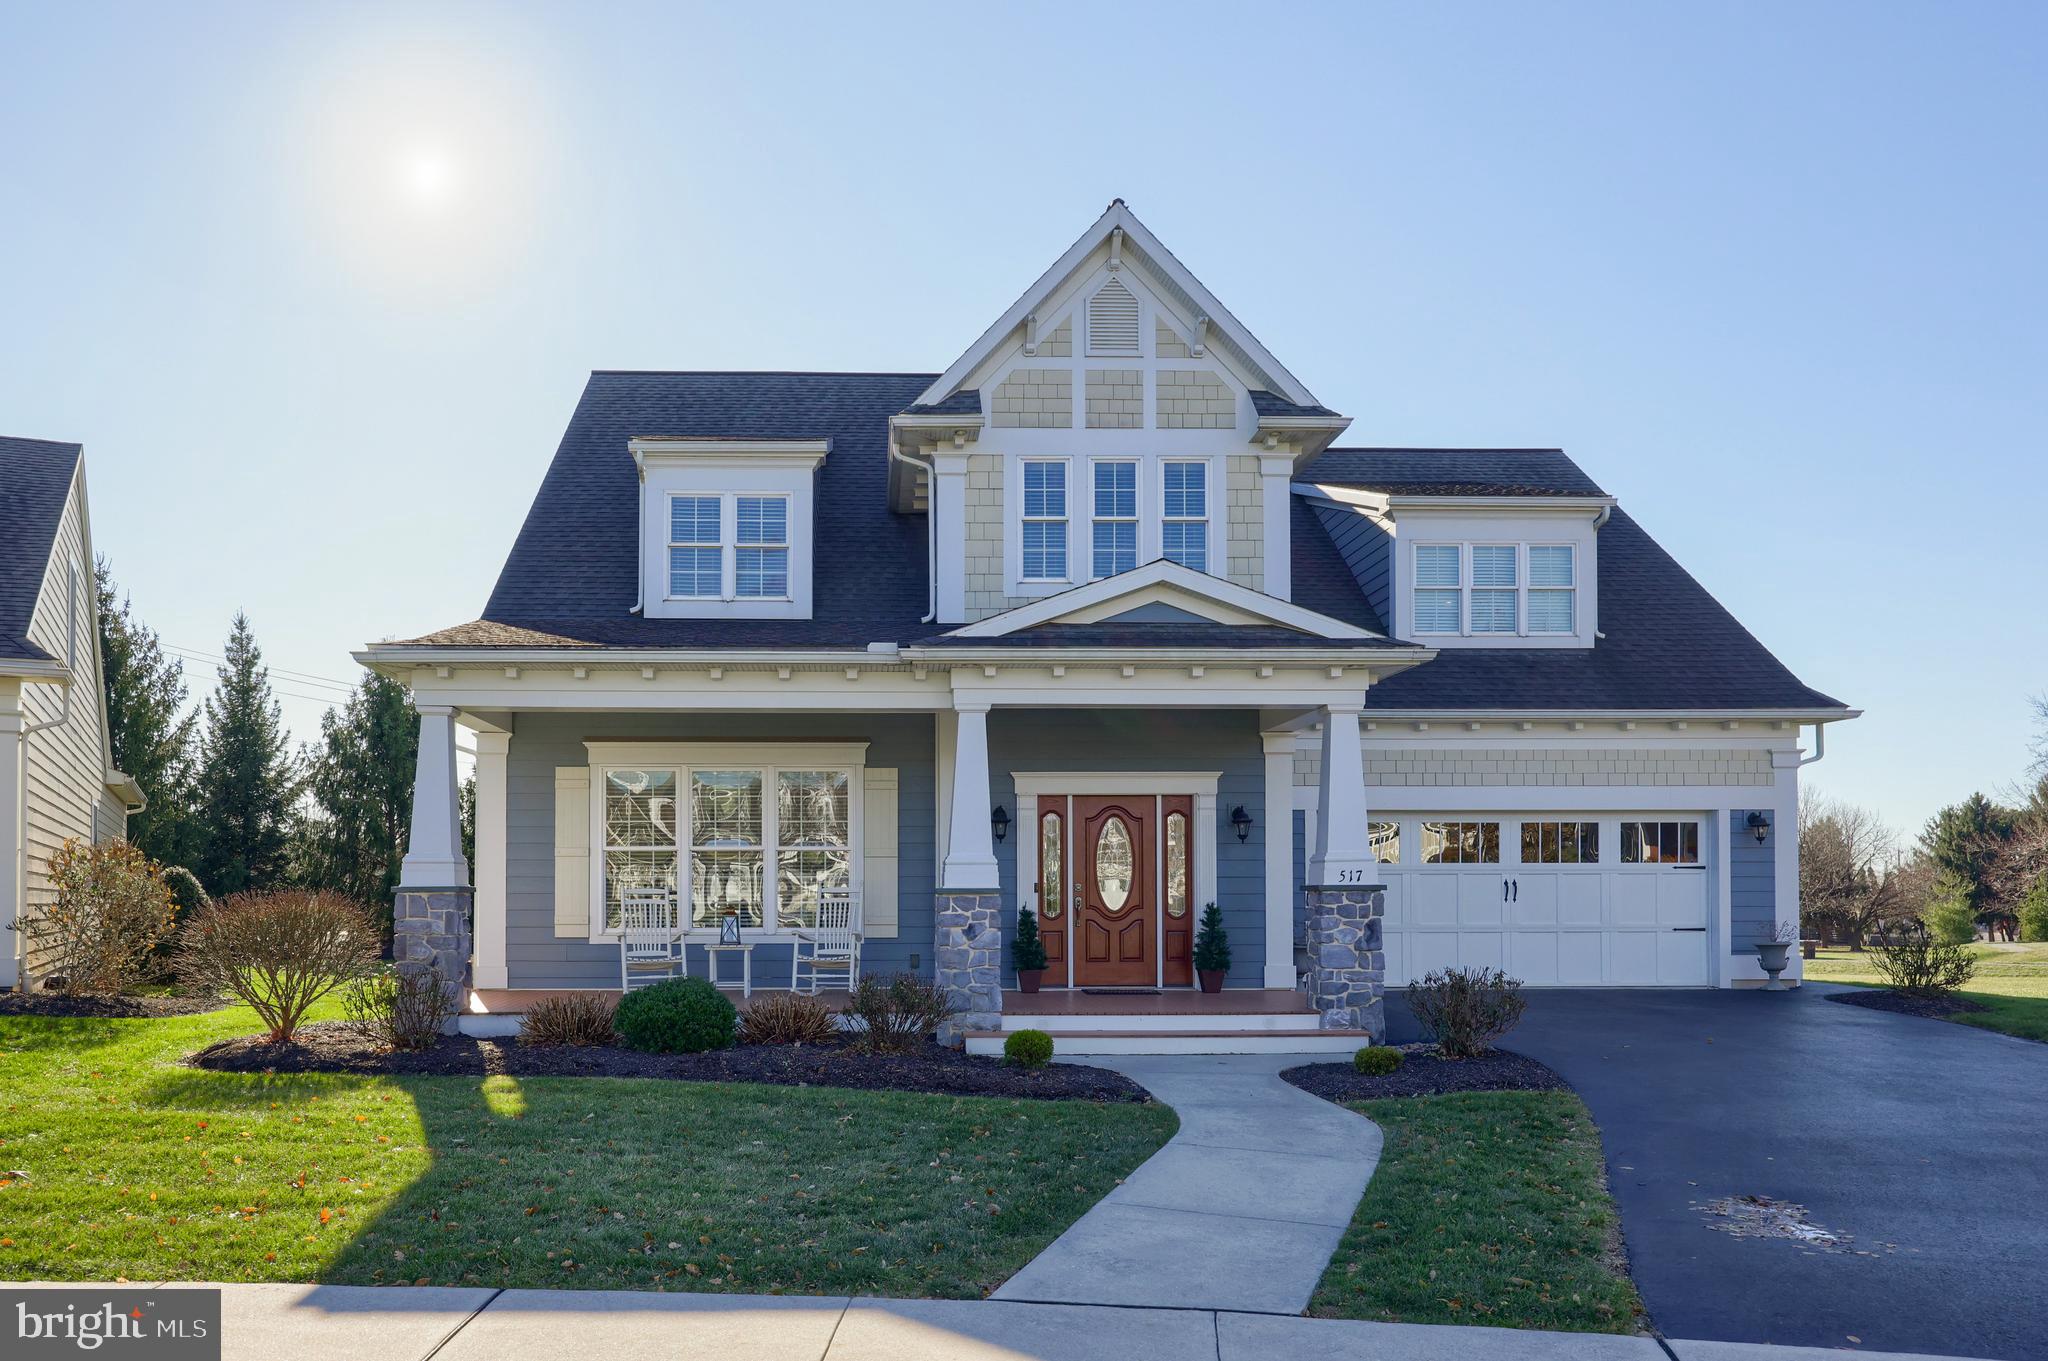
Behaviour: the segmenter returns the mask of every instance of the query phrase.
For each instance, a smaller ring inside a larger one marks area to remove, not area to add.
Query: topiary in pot
[[[1047,963],[1046,953],[1040,933],[1036,914],[1028,905],[1019,909],[1017,931],[1010,944],[1011,964],[1017,974],[1020,990],[1026,993],[1038,993]]]
[[[1043,1030],[1025,1029],[1011,1033],[1004,1042],[1004,1058],[1006,1063],[1029,1069],[1044,1067],[1052,1058],[1054,1051],[1054,1038]]]
[[[1205,906],[1193,949],[1193,964],[1202,992],[1219,993],[1233,957],[1218,905],[1212,902]]]
[[[734,1005],[704,978],[670,979],[624,996],[614,1013],[613,1024],[628,1047],[653,1052],[693,1053],[730,1047],[734,1041],[737,1013]]]

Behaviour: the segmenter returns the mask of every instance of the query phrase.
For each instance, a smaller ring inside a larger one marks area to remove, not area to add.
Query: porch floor
[[[1209,995],[1194,989],[1167,989],[1155,995],[1120,993],[1091,993],[1078,988],[1040,991],[1034,995],[1007,989],[1003,995],[1004,1014],[1059,1017],[1110,1016],[1270,1015],[1284,1013],[1314,1014],[1302,992],[1290,989],[1229,989]]]

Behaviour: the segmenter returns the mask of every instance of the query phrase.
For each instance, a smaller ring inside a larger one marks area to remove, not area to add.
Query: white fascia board
[[[1426,513],[1467,513],[1527,515],[1557,515],[1575,518],[1598,517],[1618,506],[1617,498],[1609,496],[1440,496],[1392,495],[1385,498],[1384,514],[1397,520],[1402,512]]]
[[[398,644],[372,646],[350,654],[357,663],[391,678],[403,680],[419,667],[502,667],[559,672],[581,667],[595,671],[645,667],[717,667],[729,669],[771,669],[779,667],[814,667],[826,669],[842,667],[884,668],[896,664],[896,650],[737,650],[576,647],[544,648],[500,648]]]
[[[147,805],[147,796],[132,776],[124,772],[109,769],[105,774],[103,780],[104,787],[121,800],[127,812],[131,814],[142,811]]]
[[[986,647],[942,646],[904,649],[904,659],[936,670],[948,665],[1043,671],[1051,666],[1090,665],[1101,667],[1123,664],[1141,668],[1181,668],[1192,664],[1217,669],[1263,668],[1326,671],[1330,669],[1378,673],[1401,671],[1434,659],[1437,652],[1424,648],[1361,649],[1351,648],[1208,648],[1180,646],[1119,648],[1101,647]]]
[[[1351,425],[1351,418],[1342,416],[1259,416],[1251,443],[1262,447],[1285,442],[1295,448],[1297,465],[1321,453],[1336,441]]]
[[[29,682],[69,686],[75,678],[71,669],[62,662],[30,659],[0,659],[0,677],[14,678]]]
[[[1443,725],[1447,734],[1467,723],[1659,723],[1663,722],[1824,723],[1846,721],[1863,715],[1859,709],[1660,709],[1656,710],[1486,709],[1449,710],[1369,708],[1362,716],[1365,721],[1379,724],[1420,722]]]
[[[1091,606],[1107,603],[1154,586],[1168,585],[1279,625],[1327,638],[1375,638],[1384,636],[1206,573],[1197,572],[1161,558],[1126,573],[1077,586],[951,631],[947,636],[963,638],[999,637],[1058,619]]]
[[[1056,291],[1116,229],[1121,229],[1146,257],[1147,265],[1158,270],[1195,301],[1209,318],[1212,330],[1227,329],[1244,353],[1289,401],[1302,405],[1317,405],[1316,399],[1138,219],[1121,200],[1116,200],[955,362],[917,398],[918,403],[934,403],[953,393],[1047,297]]]
[[[751,467],[767,464],[795,465],[814,470],[830,453],[830,439],[708,439],[654,436],[629,439],[628,447],[638,466],[644,470],[650,462],[699,463],[736,463]]]

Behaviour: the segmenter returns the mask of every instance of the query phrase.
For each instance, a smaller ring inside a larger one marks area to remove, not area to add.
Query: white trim
[[[1263,882],[1265,903],[1265,956],[1263,985],[1268,988],[1294,988],[1295,982],[1293,916],[1296,887],[1293,872],[1292,815],[1294,811],[1293,788],[1293,763],[1297,734],[1291,731],[1263,731],[1265,854]]]
[[[508,929],[508,732],[473,731],[475,747],[475,848],[473,912],[474,985],[479,988],[509,988],[507,943]]]
[[[1325,638],[1373,638],[1381,635],[1203,572],[1196,572],[1164,560],[1155,560],[1116,576],[1101,579],[1014,608],[951,631],[947,636],[962,638],[1001,637],[1038,624],[1058,621],[1076,610],[1123,597],[1148,587],[1169,585],[1246,612],[1272,624],[1304,631]]]
[[[652,436],[629,439],[627,447],[644,474],[650,463],[659,464],[670,462],[708,464],[741,461],[750,466],[789,465],[814,471],[831,451],[831,439],[750,440]]]

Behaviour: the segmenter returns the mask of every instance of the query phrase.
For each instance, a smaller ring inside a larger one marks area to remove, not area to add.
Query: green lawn
[[[2048,943],[2008,944],[1977,943],[1966,948],[1978,959],[1975,979],[1959,994],[1989,1007],[1985,1012],[1955,1014],[1952,1020],[2048,1043]],[[1806,978],[1817,981],[1878,985],[1883,982],[1871,953],[1831,948],[1819,950],[1816,959],[1805,961]]]
[[[241,1008],[174,1020],[70,1020],[0,1017],[0,1279],[190,1279],[462,1284],[977,1297],[1017,1270],[1171,1135],[1178,1122],[1167,1108],[615,1079],[261,1077],[203,1073],[177,1066],[181,1054],[257,1027]]]
[[[1599,1134],[1583,1104],[1568,1092],[1504,1092],[1368,1101],[1353,1105],[1386,1132],[1384,1154],[1340,1247],[1310,1304],[1312,1315],[1416,1323],[1451,1323],[1598,1332],[1632,1332],[1641,1307],[1633,1285],[1608,1254],[1618,1219],[1605,1187]]]

